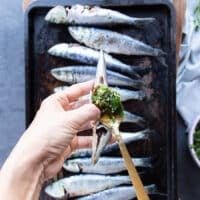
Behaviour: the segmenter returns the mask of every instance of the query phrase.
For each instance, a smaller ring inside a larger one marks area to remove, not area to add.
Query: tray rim
[[[29,5],[26,10],[24,14],[24,24],[25,30],[24,28],[25,41],[24,39],[25,55],[25,104],[26,128],[30,124],[31,118],[30,114],[31,102],[31,92],[30,94],[31,81],[30,77],[31,77],[30,71],[28,67],[30,51],[29,53],[29,23],[30,19],[29,18],[32,11],[39,8],[39,9],[46,8],[50,8],[57,5],[64,5],[62,6],[72,5],[76,3],[93,5],[114,6],[120,7],[129,5],[136,6],[148,6],[156,5],[156,6],[160,5],[164,6],[169,10],[170,16],[171,34],[170,32],[171,43],[170,41],[172,52],[171,50],[170,55],[174,55],[174,63],[173,61],[174,70],[172,67],[169,73],[168,80],[169,84],[168,88],[170,91],[171,97],[168,97],[169,104],[172,105],[171,109],[169,112],[170,116],[168,116],[169,122],[167,123],[175,125],[172,127],[168,125],[169,129],[168,132],[171,132],[170,136],[168,136],[168,143],[171,145],[167,153],[167,157],[171,162],[167,164],[167,169],[171,175],[167,180],[167,194],[169,200],[178,200],[177,170],[177,153],[176,120],[177,116],[176,111],[176,87],[175,81],[169,81],[176,79],[176,65],[175,61],[176,53],[175,48],[176,50],[176,45],[175,41],[176,31],[175,20],[176,18],[174,5],[168,0],[162,1],[164,0],[130,0],[132,1],[127,0],[121,1],[121,0],[99,1],[99,0],[88,3],[91,0],[88,0],[84,3],[79,0],[75,2],[68,0],[61,0],[55,1],[44,0],[42,1],[36,1]],[[171,122],[173,118],[174,122]]]

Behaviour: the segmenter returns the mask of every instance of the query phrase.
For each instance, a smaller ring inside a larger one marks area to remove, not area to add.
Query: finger
[[[67,89],[63,91],[59,92],[55,94],[54,93],[54,97],[58,100],[62,100],[60,101],[67,99],[68,99],[69,102],[72,102],[85,95],[90,94],[88,93],[92,90],[94,83],[94,81],[89,81],[85,82],[73,85]]]
[[[76,109],[84,105],[84,104],[88,104],[89,103],[89,99],[82,99],[84,100],[79,100],[75,102],[70,103],[68,107],[68,109],[72,110],[75,109]]]
[[[66,112],[66,121],[68,121],[68,123],[73,125],[73,127],[70,127],[76,131],[80,131],[81,127],[82,127],[86,124],[87,124],[91,121],[97,121],[99,119],[100,115],[100,110],[93,104],[85,104],[77,109],[69,111]]]

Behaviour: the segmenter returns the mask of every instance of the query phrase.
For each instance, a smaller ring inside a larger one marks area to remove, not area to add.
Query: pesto
[[[118,117],[122,118],[123,116],[123,107],[121,101],[120,95],[117,92],[110,88],[104,85],[100,85],[95,88],[94,88],[92,96],[92,103],[94,103],[101,111],[101,116],[106,115],[107,115],[112,119],[116,117]]]

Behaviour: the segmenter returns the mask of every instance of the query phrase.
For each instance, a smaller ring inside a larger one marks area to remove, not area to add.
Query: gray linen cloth
[[[200,2],[196,0],[187,0],[187,6],[185,18],[185,25],[183,31],[183,41],[181,46],[180,57],[180,63],[177,74],[177,109],[180,114],[184,120],[189,131],[195,119],[200,113],[200,32],[195,30],[194,21],[194,10],[197,5]]]

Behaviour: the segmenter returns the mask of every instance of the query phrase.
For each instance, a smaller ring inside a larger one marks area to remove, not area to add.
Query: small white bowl
[[[198,116],[194,122],[193,126],[192,127],[189,132],[188,139],[188,143],[190,152],[193,159],[199,168],[200,168],[200,160],[199,160],[195,151],[193,147],[192,149],[192,147],[194,143],[194,134],[197,126],[200,122],[200,116]]]

